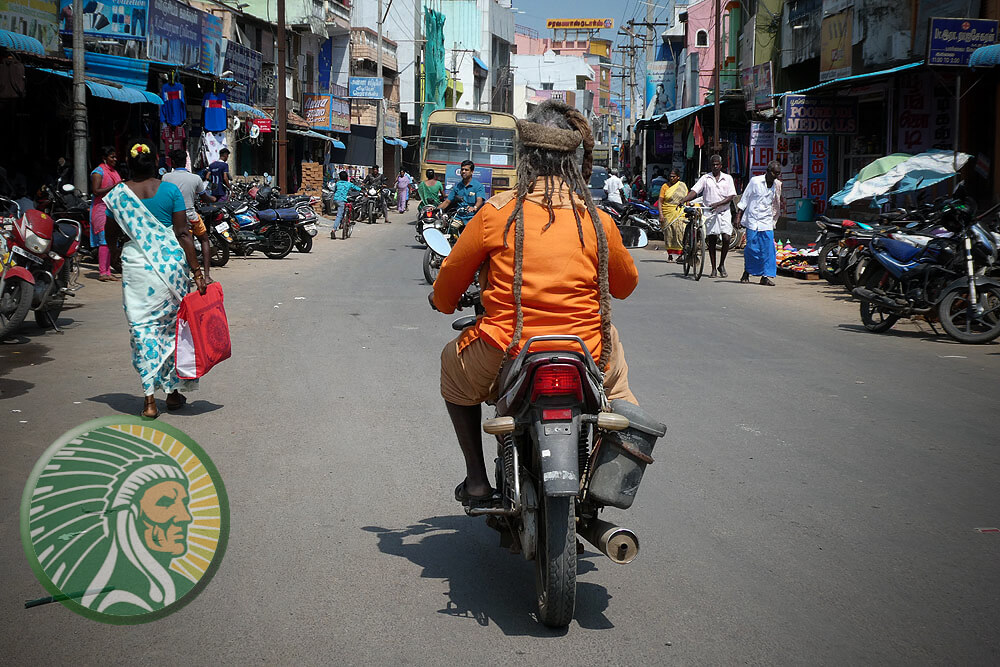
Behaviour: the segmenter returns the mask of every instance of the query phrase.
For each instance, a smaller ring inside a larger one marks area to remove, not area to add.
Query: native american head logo
[[[39,580],[65,605],[87,617],[110,623],[142,623],[169,614],[190,601],[208,582],[221,561],[228,537],[229,509],[224,486],[212,462],[196,443],[177,429],[164,424],[153,426],[137,418],[115,417],[92,421],[63,436],[37,463],[22,499],[21,525],[24,548]]]

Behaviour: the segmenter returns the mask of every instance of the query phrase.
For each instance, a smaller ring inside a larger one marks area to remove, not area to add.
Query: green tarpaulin
[[[426,9],[424,19],[424,30],[426,41],[424,55],[425,85],[425,101],[421,118],[422,128],[421,135],[425,136],[429,116],[432,111],[445,107],[445,96],[447,85],[447,72],[445,62],[444,28],[445,16],[438,11]]]

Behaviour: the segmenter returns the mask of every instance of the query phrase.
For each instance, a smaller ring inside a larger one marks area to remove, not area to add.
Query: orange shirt
[[[601,354],[597,237],[592,221],[584,208],[580,208],[584,240],[581,246],[573,212],[569,207],[565,186],[553,199],[556,221],[546,230],[542,230],[549,221],[548,211],[541,205],[541,181],[524,205],[524,226],[525,230],[522,291],[523,333],[514,353],[532,336],[550,334],[576,335],[583,339],[596,361]],[[450,254],[443,263],[434,286],[434,305],[442,312],[451,314],[481,265],[482,303],[486,312],[460,339],[460,350],[479,337],[504,351],[513,337],[516,316],[513,292],[514,266],[514,223],[508,233],[508,248],[504,248],[503,232],[516,203],[513,191],[492,197],[468,224]],[[609,248],[609,280],[611,296],[625,299],[637,286],[638,274],[631,256],[624,246],[617,227],[608,215],[599,211]],[[565,343],[539,344],[538,350],[565,347]]]

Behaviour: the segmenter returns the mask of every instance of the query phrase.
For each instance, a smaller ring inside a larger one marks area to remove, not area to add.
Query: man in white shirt
[[[776,275],[776,255],[773,232],[781,208],[782,198],[781,182],[778,178],[781,170],[780,162],[772,161],[767,166],[765,174],[751,178],[738,204],[737,224],[742,223],[746,231],[746,245],[744,253],[745,270],[739,282],[748,283],[751,275],[761,276],[760,285],[775,286],[774,279]]]
[[[702,176],[694,185],[682,203],[687,203],[700,196],[703,198],[704,206],[710,213],[705,217],[706,235],[712,269],[710,277],[714,278],[718,275],[724,278],[728,276],[725,265],[733,229],[730,205],[737,197],[734,182],[731,175],[722,172],[722,157],[716,153],[710,157],[711,172]],[[718,264],[718,272],[716,261],[716,246],[721,236],[721,253]]]
[[[174,167],[172,171],[163,175],[162,180],[175,185],[180,191],[184,200],[188,220],[193,234],[200,244],[204,261],[204,275],[207,282],[211,282],[209,277],[210,255],[210,242],[205,225],[195,207],[195,197],[199,196],[213,202],[217,200],[207,192],[207,185],[202,178],[183,167]],[[184,165],[188,153],[182,149],[176,149],[170,152],[171,164],[176,165]]]
[[[620,204],[624,203],[622,200],[621,192],[623,189],[623,181],[619,178],[617,169],[612,169],[603,186],[608,201]]]

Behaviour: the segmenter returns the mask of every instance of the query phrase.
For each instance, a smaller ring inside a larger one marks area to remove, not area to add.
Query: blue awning
[[[95,78],[141,89],[146,89],[149,77],[149,66],[152,61],[100,53],[90,51],[86,51],[84,55],[85,69],[86,73]],[[72,58],[72,49],[64,49],[68,58]]]
[[[334,148],[345,149],[346,145],[336,139],[312,130],[303,130],[287,129],[289,133],[330,142]]]
[[[969,63],[969,67],[990,67],[1000,65],[1000,44],[995,44],[978,48],[972,53]]]
[[[408,147],[408,142],[404,140],[395,138],[387,137],[383,137],[386,144],[399,146],[404,148]]]
[[[44,48],[39,40],[22,34],[5,30],[0,30],[0,46],[9,50],[27,53],[42,56],[46,55]]]
[[[647,118],[641,118],[636,123],[636,129],[642,129],[648,125],[664,120],[667,125],[675,123],[703,109],[714,106],[714,102],[701,105],[688,107],[670,111]],[[727,101],[724,100],[719,103],[723,104]]]
[[[473,58],[474,64],[485,71],[489,70],[488,66],[478,57],[474,56]]]
[[[149,103],[162,106],[163,101],[158,94],[125,85],[118,87],[91,80],[84,81],[93,96],[104,98],[127,103]],[[67,78],[72,79],[73,72],[40,68],[41,71]]]
[[[871,78],[888,75],[916,68],[923,65],[924,61],[917,62],[908,64],[889,69],[844,77],[827,81],[821,83],[810,87],[794,91],[788,91],[771,95],[771,97],[780,97],[791,94],[802,94],[831,86],[860,81]]]
[[[234,102],[228,102],[230,110],[240,113],[244,113],[257,118],[270,118],[270,116],[261,110],[244,103]]]

